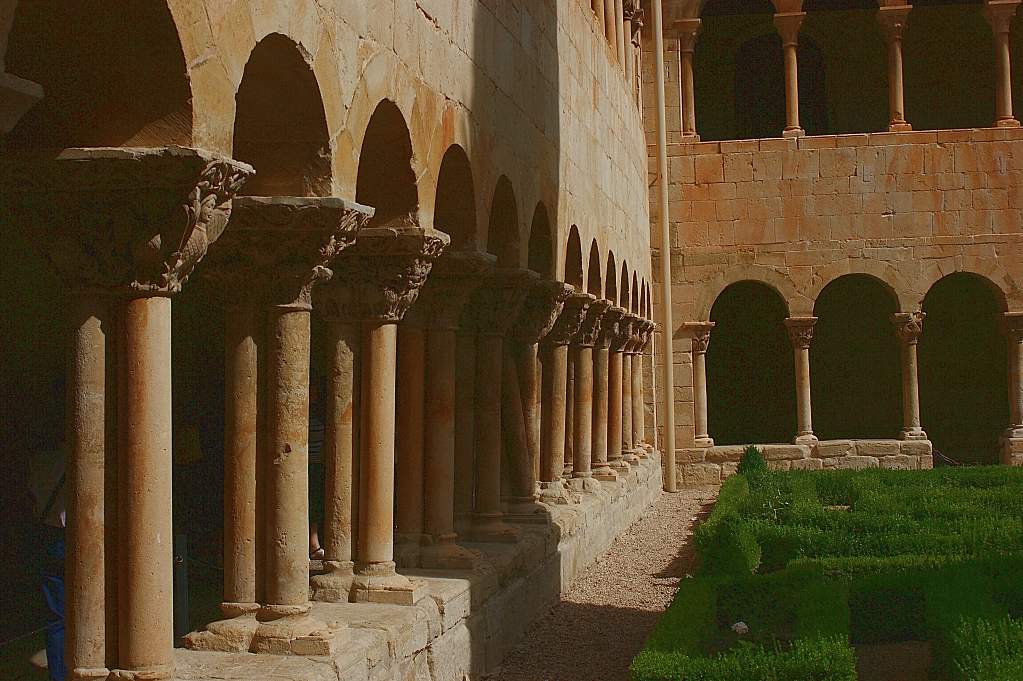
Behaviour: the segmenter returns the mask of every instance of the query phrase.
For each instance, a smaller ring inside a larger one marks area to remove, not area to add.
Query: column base
[[[594,469],[593,474],[593,478],[599,481],[613,482],[618,480],[618,475],[608,464],[603,464]]]
[[[541,503],[556,505],[564,505],[572,502],[572,498],[568,493],[564,484],[560,479],[556,481],[542,481],[540,484],[540,490],[539,499]]]
[[[401,533],[395,535],[394,555],[396,563],[399,568],[414,568],[419,566],[420,555],[422,542],[426,541],[426,535],[420,534]]]
[[[683,132],[681,136],[681,143],[697,143],[701,141],[700,135],[694,132]]]
[[[349,601],[356,603],[373,603],[412,606],[428,595],[425,581],[411,579],[395,572],[395,562],[390,562],[362,565],[356,570]]]
[[[1009,118],[996,121],[996,128],[1018,128],[1022,126],[1019,120],[1013,118]]]
[[[630,468],[638,463],[638,457],[633,449],[623,449],[622,456],[621,460],[630,466]]]
[[[116,669],[110,670],[109,677],[109,681],[167,681],[173,678],[174,674],[174,664],[149,666],[139,670],[128,670]]]
[[[354,563],[350,561],[331,561],[325,560],[323,564],[326,571],[321,574],[313,575],[310,580],[314,600],[322,602],[347,602],[354,577]]]
[[[649,458],[649,452],[645,446],[641,445],[637,445],[633,451],[637,458],[641,460]]]
[[[333,656],[337,651],[340,644],[347,643],[349,636],[348,628],[330,627],[324,622],[310,615],[308,604],[295,606],[264,606],[256,616],[259,624],[252,638],[250,652],[263,654],[311,656]]]
[[[797,437],[794,440],[794,444],[812,445],[817,443],[819,440],[815,434],[811,433],[806,433],[795,436]]]
[[[106,668],[77,668],[69,671],[68,676],[69,681],[106,681],[110,676],[111,672]]]
[[[786,128],[782,133],[782,138],[800,138],[806,136],[805,130],[800,127],[795,127],[791,128]]]
[[[504,520],[510,523],[521,524],[549,524],[550,517],[546,507],[533,498],[529,500],[513,500],[505,505],[503,516]]]
[[[437,543],[426,545],[422,547],[420,555],[420,567],[427,569],[466,570],[475,570],[482,560],[482,555],[478,552],[461,546],[455,543],[455,535],[446,535],[438,539]]]
[[[1013,436],[1004,438],[1002,444],[1002,449],[1001,464],[1011,466],[1023,466],[1023,436]]]
[[[222,652],[249,652],[252,647],[252,642],[260,623],[256,617],[256,611],[251,611],[240,615],[208,624],[204,630],[189,633],[183,639],[184,647],[192,650]]]
[[[888,128],[888,132],[909,132],[913,130],[912,125],[906,122],[894,122],[889,124]]]
[[[574,478],[569,482],[569,486],[572,491],[579,493],[594,493],[600,491],[601,487],[600,482],[590,475],[589,477],[578,477]]]
[[[472,525],[472,513],[459,513],[455,515],[454,524],[454,530],[458,536],[463,536],[469,531]]]
[[[714,446],[714,442],[713,438],[709,437],[697,437],[694,441],[694,448],[710,448]]]
[[[904,441],[921,440],[926,440],[928,437],[925,431],[920,428],[914,428],[916,429],[902,430],[897,438]]]
[[[469,533],[472,541],[486,543],[516,543],[520,537],[520,530],[508,524],[504,521],[502,512],[492,514],[477,514],[474,518],[474,524]]]

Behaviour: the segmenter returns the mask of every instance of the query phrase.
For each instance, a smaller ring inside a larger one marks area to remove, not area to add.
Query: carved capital
[[[550,332],[562,311],[566,300],[574,291],[574,287],[562,282],[543,280],[538,282],[530,289],[513,329],[513,334],[517,340],[529,344],[536,343]]]
[[[336,198],[276,197],[241,197],[234,200],[231,219],[223,236],[211,249],[204,276],[214,282],[227,300],[258,299],[269,304],[310,309],[312,304],[312,289],[315,284],[329,280],[332,274],[330,267],[336,257],[354,242],[357,232],[369,223],[374,210]]]
[[[383,225],[362,229],[357,235],[354,246],[346,250],[335,263],[333,280],[319,292],[325,314],[333,318],[356,321],[400,322],[417,297],[431,271],[433,264],[449,243],[449,237],[441,231],[420,228],[413,216],[403,216]]]
[[[1013,19],[1022,0],[988,0],[985,4],[984,11],[985,16],[993,30],[997,34],[1007,34],[1010,32]]]
[[[785,324],[788,330],[791,342],[795,348],[804,349],[809,349],[812,342],[814,326],[818,318],[810,316],[811,317],[792,317],[785,319]]]
[[[178,293],[196,265],[223,232],[231,212],[231,200],[253,170],[249,165],[196,149],[167,147],[139,149],[123,148],[67,149],[56,155],[11,155],[0,166],[0,192],[13,219],[41,250],[68,288],[101,291],[130,296],[168,296]]]
[[[901,313],[896,313],[891,316],[892,321],[894,325],[896,334],[900,341],[905,344],[913,345],[917,344],[923,329],[923,323],[926,315],[921,311],[915,312]]]
[[[1003,328],[1011,340],[1017,343],[1023,343],[1023,312],[1007,312],[1003,314]]]
[[[615,326],[614,332],[610,337],[610,350],[613,352],[624,352],[629,344],[631,340],[633,332],[633,326],[638,323],[638,319],[631,315],[623,308],[618,308],[621,312]]]
[[[691,322],[683,325],[684,330],[689,334],[692,340],[692,349],[693,353],[706,353],[709,347],[711,333],[716,324],[715,322],[707,321],[705,322]]]
[[[573,340],[573,343],[582,347],[594,347],[597,343],[602,325],[602,321],[605,314],[614,304],[607,300],[595,300],[589,306],[586,314]]]
[[[697,18],[684,19],[676,20],[673,25],[676,34],[680,44],[680,50],[684,53],[693,53],[695,49],[696,44],[702,25],[701,19]]]
[[[539,281],[539,275],[535,272],[522,268],[514,268],[494,267],[488,274],[480,287],[473,296],[471,313],[478,332],[484,334],[504,335],[511,327],[518,317],[531,288]]]
[[[782,13],[776,13],[773,18],[774,24],[782,39],[783,46],[788,47],[794,47],[798,46],[798,35],[806,16],[806,12],[786,12]]]
[[[880,27],[885,34],[888,40],[901,40],[902,36],[907,24],[909,14],[912,9],[912,5],[893,5],[880,7],[877,17]]]
[[[657,328],[657,324],[651,320],[644,319],[641,328],[642,344],[640,348],[640,352],[644,352],[653,340],[653,335]]]
[[[428,328],[457,330],[462,315],[473,293],[482,282],[485,274],[496,262],[495,256],[479,251],[457,251],[445,253],[435,261],[431,273],[418,298],[406,317],[406,321],[412,321]]]
[[[615,338],[619,333],[621,319],[626,313],[626,309],[616,306],[612,306],[605,311],[602,317],[598,336],[595,347],[602,349],[609,349],[612,345]]]
[[[549,332],[542,338],[541,343],[545,345],[568,345],[578,331],[584,320],[589,307],[597,299],[592,294],[577,292],[567,297],[564,303],[563,308]]]

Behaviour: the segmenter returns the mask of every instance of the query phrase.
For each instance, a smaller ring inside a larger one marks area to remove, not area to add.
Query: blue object
[[[64,575],[65,541],[61,535],[48,544],[44,566],[42,572],[42,589],[49,615],[45,627],[45,634],[48,670],[50,681],[65,681],[67,677],[67,670],[64,657],[65,624],[64,619]]]

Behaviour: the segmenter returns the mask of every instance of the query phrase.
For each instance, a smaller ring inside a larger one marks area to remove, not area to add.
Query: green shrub
[[[949,650],[952,661],[950,672],[952,681],[1023,681],[1023,621],[1002,618],[994,621],[979,619],[963,619],[951,635]]]
[[[716,524],[713,535],[707,539],[707,545],[701,557],[700,573],[704,575],[725,576],[739,576],[753,574],[760,564],[761,548],[753,531],[747,523],[737,516],[730,516]]]
[[[659,620],[650,636],[646,641],[644,650],[655,652],[668,652],[686,655],[700,655],[716,635],[716,581],[689,578],[681,581],[673,603]]]
[[[751,483],[756,480],[767,474],[768,470],[767,462],[759,448],[751,444],[745,448],[737,469],[738,474],[747,478]]]

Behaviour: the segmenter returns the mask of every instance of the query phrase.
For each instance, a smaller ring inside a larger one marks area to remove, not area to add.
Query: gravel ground
[[[691,538],[694,525],[708,513],[717,492],[711,490],[685,490],[677,494],[663,494],[657,504],[614,543],[608,553],[589,568],[554,608],[534,624],[525,637],[506,657],[502,666],[488,681],[615,681],[627,679],[629,665],[675,593],[679,580],[690,572],[694,555]]]

